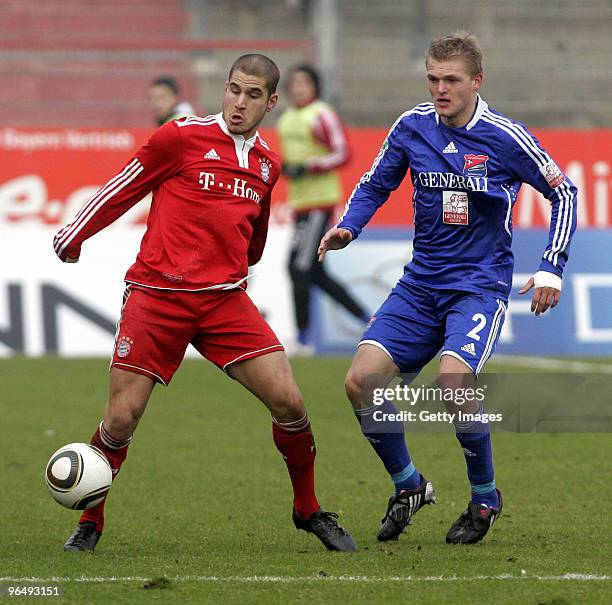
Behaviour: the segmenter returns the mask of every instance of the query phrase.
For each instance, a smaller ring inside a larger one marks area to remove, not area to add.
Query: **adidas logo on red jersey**
[[[204,155],[204,159],[218,160],[222,159],[221,158],[218,154],[214,148],[212,148]]]

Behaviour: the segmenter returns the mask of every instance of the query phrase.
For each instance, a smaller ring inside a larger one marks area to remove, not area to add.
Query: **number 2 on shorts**
[[[472,321],[478,322],[476,323],[478,324],[467,333],[467,337],[474,339],[472,340],[480,341],[479,333],[486,325],[487,321],[486,316],[480,313],[477,313],[472,316]]]

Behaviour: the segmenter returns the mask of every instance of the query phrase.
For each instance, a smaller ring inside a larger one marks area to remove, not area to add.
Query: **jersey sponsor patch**
[[[482,154],[464,154],[464,174],[471,176],[483,177],[487,176],[487,162],[490,156]]]
[[[443,221],[445,224],[458,225],[469,225],[469,210],[468,195],[466,192],[456,191],[443,191]]]
[[[561,185],[565,180],[566,177],[560,169],[552,159],[546,164],[539,168],[542,174],[550,186],[550,187],[554,189]]]

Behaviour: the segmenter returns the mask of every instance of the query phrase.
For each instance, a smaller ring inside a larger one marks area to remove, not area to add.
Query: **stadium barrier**
[[[151,133],[151,129],[85,129],[69,128],[29,129],[0,126],[0,226],[18,224],[61,224],[68,220],[92,193],[120,168]],[[612,130],[539,130],[533,131],[580,190],[578,222],[581,228],[612,228],[612,212],[610,191],[612,172]],[[348,133],[352,156],[351,163],[341,171],[344,188],[347,195],[370,165],[387,133],[384,128],[351,128]],[[529,186],[523,186],[513,214],[514,228],[541,228],[548,222],[548,202]],[[411,195],[411,187],[407,179],[374,217],[372,225],[393,227],[410,225],[412,220],[412,204],[401,203]],[[282,178],[274,190],[272,223],[287,223],[288,217],[284,203],[287,195],[286,184]],[[273,149],[278,149],[276,134],[272,129],[263,129],[262,133]],[[146,208],[130,217],[131,224],[145,224]]]
[[[146,219],[148,202],[140,203],[112,226],[86,243],[82,261],[76,265],[62,265],[54,255],[51,244],[52,236],[103,183],[115,173],[151,132],[131,129],[21,129],[0,127],[0,250],[3,261],[0,267],[0,355],[109,355],[123,289],[122,276],[135,257]],[[579,226],[568,265],[561,305],[551,314],[538,318],[527,318],[529,302],[516,297],[516,289],[536,267],[546,241],[547,201],[528,186],[523,186],[514,213],[516,269],[514,288],[499,351],[510,353],[560,355],[612,355],[612,268],[608,255],[612,247],[612,211],[610,202],[612,131],[536,131],[542,142],[580,189]],[[399,277],[411,250],[411,218],[410,187],[405,182],[374,218],[371,229],[345,251],[329,255],[329,269],[349,281],[370,308],[375,309]],[[248,291],[284,342],[294,337],[289,286],[285,266],[290,230],[285,183],[281,181],[275,190],[269,242]],[[316,302],[319,312],[313,328],[320,352],[351,353],[362,328],[322,298]],[[343,174],[345,189],[348,193],[372,161],[386,133],[382,128],[350,130],[354,158]],[[275,133],[269,130],[263,134],[275,148]]]

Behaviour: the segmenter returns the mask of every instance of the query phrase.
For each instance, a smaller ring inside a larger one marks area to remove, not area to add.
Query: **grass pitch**
[[[482,544],[467,547],[446,545],[443,539],[450,524],[464,508],[469,497],[462,452],[451,434],[416,434],[407,436],[415,464],[434,482],[440,503],[423,509],[398,542],[379,544],[374,537],[392,487],[381,465],[360,433],[343,392],[343,377],[350,361],[346,359],[297,360],[293,365],[309,409],[317,441],[317,491],[323,507],[341,513],[341,521],[353,534],[361,549],[355,554],[327,553],[314,537],[295,530],[291,522],[291,490],[285,467],[272,442],[269,415],[261,403],[211,365],[201,361],[186,361],[168,389],[157,387],[108,501],[106,530],[94,556],[63,553],[62,546],[75,524],[79,514],[60,508],[47,494],[43,479],[44,467],[52,451],[67,443],[88,440],[100,418],[107,391],[106,360],[12,359],[0,361],[0,588],[29,582],[60,585],[65,603],[321,603],[383,603],[401,599],[428,603],[561,605],[612,603],[612,550],[610,491],[612,441],[609,434],[494,434],[497,481],[505,496],[504,514]]]

